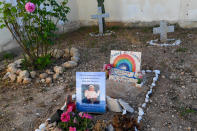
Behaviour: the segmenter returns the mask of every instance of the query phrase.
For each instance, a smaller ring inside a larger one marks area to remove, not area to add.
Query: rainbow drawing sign
[[[138,78],[138,72],[140,72],[141,58],[141,52],[123,51],[118,51],[112,50],[111,53],[110,60],[110,64],[114,65],[113,66],[109,79],[112,79],[116,81],[122,81],[133,82],[137,82]]]

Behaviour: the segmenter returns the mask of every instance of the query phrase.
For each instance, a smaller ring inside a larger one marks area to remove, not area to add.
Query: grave
[[[147,43],[154,46],[165,46],[163,47],[168,46],[174,46],[179,45],[181,44],[181,40],[177,39],[179,40],[173,39],[168,39],[167,37],[167,33],[171,33],[174,32],[175,28],[174,30],[174,26],[168,26],[166,21],[160,21],[160,27],[153,28],[153,34],[160,34],[160,42],[162,43],[158,43],[159,41],[158,39],[149,41]],[[169,44],[170,42],[172,44]],[[169,43],[167,43],[168,41]]]

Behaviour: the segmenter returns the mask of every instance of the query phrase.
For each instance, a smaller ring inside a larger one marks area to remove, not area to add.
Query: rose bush
[[[30,66],[34,68],[38,68],[36,63],[47,65],[46,62],[51,63],[50,61],[46,60],[44,60],[50,58],[49,56],[51,53],[51,46],[55,44],[55,39],[57,36],[55,32],[58,30],[57,25],[59,21],[66,22],[67,20],[67,14],[68,14],[70,10],[68,6],[67,5],[68,1],[67,0],[63,0],[63,1],[59,3],[55,0],[30,0],[32,1],[24,0],[17,0],[15,5],[8,3],[4,2],[0,2],[0,25],[1,29],[6,27],[11,33],[13,37],[24,51],[26,59],[25,58],[27,64],[28,62],[28,66]],[[43,62],[44,63],[39,63],[39,62]],[[41,67],[43,66],[38,65]]]

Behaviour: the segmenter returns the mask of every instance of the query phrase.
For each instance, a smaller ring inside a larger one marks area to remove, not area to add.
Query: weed
[[[186,48],[179,48],[175,51],[178,52],[187,52],[189,50]]]
[[[181,116],[186,116],[186,115],[195,113],[196,115],[197,111],[193,109],[188,108],[190,109],[182,107],[181,106],[180,113]]]

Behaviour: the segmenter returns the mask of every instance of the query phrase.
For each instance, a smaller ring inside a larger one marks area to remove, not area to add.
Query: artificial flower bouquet
[[[76,107],[75,103],[71,103],[69,104],[68,104],[66,112],[62,113],[61,116],[61,122],[58,123],[58,127],[62,129],[64,131],[87,131],[91,129],[92,125],[92,116],[87,113],[79,112],[76,111]]]

